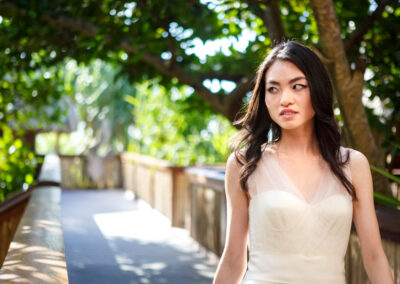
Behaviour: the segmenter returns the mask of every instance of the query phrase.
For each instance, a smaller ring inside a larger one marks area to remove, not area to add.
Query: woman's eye
[[[272,93],[276,92],[276,88],[274,87],[270,87],[266,90],[270,93]]]
[[[306,86],[302,84],[295,84],[294,87],[294,89],[299,90],[305,88]]]

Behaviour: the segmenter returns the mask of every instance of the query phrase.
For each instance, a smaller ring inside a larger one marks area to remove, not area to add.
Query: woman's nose
[[[284,105],[285,106],[290,104],[293,103],[293,97],[290,91],[286,90],[282,92],[281,101],[281,105]]]

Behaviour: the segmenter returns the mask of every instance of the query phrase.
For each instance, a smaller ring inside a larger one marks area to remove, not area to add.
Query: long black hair
[[[354,187],[345,175],[343,171],[343,166],[346,165],[349,159],[349,151],[347,151],[344,160],[340,151],[340,145],[341,135],[337,124],[334,117],[333,106],[333,88],[327,72],[323,64],[319,58],[312,50],[300,43],[293,41],[285,41],[280,43],[271,50],[268,55],[258,68],[255,85],[251,99],[247,106],[247,110],[243,117],[235,122],[234,125],[239,125],[241,129],[233,142],[234,151],[236,159],[242,166],[240,177],[240,184],[242,189],[248,194],[247,180],[257,167],[257,163],[260,159],[262,154],[262,145],[266,143],[273,143],[278,142],[281,138],[281,128],[272,119],[265,104],[266,82],[266,74],[270,66],[277,60],[289,61],[295,65],[303,72],[306,77],[309,86],[312,106],[315,112],[314,121],[314,128],[318,142],[319,149],[323,158],[328,162],[332,171],[355,200],[357,199]],[[268,136],[271,130],[272,141],[268,141]]]

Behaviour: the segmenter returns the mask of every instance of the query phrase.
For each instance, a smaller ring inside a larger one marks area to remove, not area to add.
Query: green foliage
[[[72,60],[67,60],[63,72],[63,78],[64,88],[70,92],[76,107],[80,120],[85,124],[85,133],[94,138],[99,135],[99,131],[106,126],[110,131],[110,141],[103,141],[112,145],[114,151],[120,152],[128,146],[128,126],[133,122],[132,105],[126,102],[124,98],[129,95],[134,95],[136,91],[127,78],[126,74],[121,74],[121,68],[99,60],[94,60],[86,65],[82,63],[78,65],[76,61]]]
[[[34,0],[30,1],[3,1],[0,5],[0,70],[23,70],[34,72],[44,66],[53,66],[69,57],[73,58],[80,62],[89,62],[97,58],[121,67],[121,71],[134,83],[161,77],[160,83],[169,89],[175,86],[173,75],[161,71],[143,60],[144,53],[149,52],[158,58],[170,58],[163,60],[165,64],[177,65],[193,77],[202,79],[227,78],[238,83],[242,77],[250,77],[269,49],[271,42],[263,18],[265,14],[265,4],[261,1],[215,0],[187,1],[178,0],[120,1],[69,1],[57,0],[51,1]],[[367,107],[367,113],[372,129],[381,139],[381,146],[388,152],[393,150],[393,143],[398,144],[400,132],[392,129],[400,129],[400,101],[399,96],[400,82],[397,78],[400,71],[400,54],[398,24],[400,13],[399,5],[397,1],[387,4],[381,18],[373,22],[361,40],[348,51],[347,57],[353,70],[358,57],[364,58],[371,76],[367,76],[366,87],[372,94],[365,99],[372,101],[378,98],[386,112],[378,113]],[[318,48],[319,42],[317,24],[313,16],[309,1],[279,1],[280,15],[286,36]],[[333,2],[345,44],[349,41],[357,29],[361,29],[377,6],[376,1],[342,0]],[[202,59],[193,53],[192,48],[196,42],[209,43],[221,40],[232,43],[229,48],[210,53]],[[244,31],[256,33],[243,50],[234,48],[234,44]],[[135,51],[130,52],[122,50],[122,45],[127,45]],[[49,18],[56,18],[49,22]]]
[[[59,73],[56,67],[46,68],[44,67],[35,71],[9,70],[4,73],[0,73],[0,124],[6,124],[14,129],[27,130],[34,130],[45,129],[55,124],[60,126],[67,111],[65,105],[61,104],[60,100],[64,94]]]
[[[264,21],[265,7],[262,1],[212,0],[190,1],[175,0],[121,1],[86,1],[40,0],[20,1],[1,1],[0,6],[0,74],[3,79],[0,86],[3,95],[0,99],[0,120],[14,116],[23,121],[26,116],[18,117],[15,97],[34,106],[51,102],[49,98],[57,95],[63,89],[71,93],[73,88],[60,87],[57,80],[46,80],[42,74],[34,87],[26,85],[25,80],[17,79],[12,90],[10,80],[3,77],[11,71],[15,73],[16,78],[38,74],[47,66],[56,66],[69,58],[77,60],[78,64],[91,62],[98,58],[121,68],[119,72],[126,75],[132,84],[161,78],[159,84],[166,88],[165,92],[173,93],[173,88],[184,88],[177,84],[175,75],[156,68],[143,59],[147,52],[159,59],[163,58],[161,65],[178,66],[186,73],[204,83],[206,79],[225,79],[239,83],[241,78],[251,76],[270,47],[271,41]],[[381,19],[373,21],[360,41],[349,49],[347,55],[349,63],[354,71],[358,59],[363,58],[368,70],[365,83],[368,119],[375,136],[380,138],[380,145],[387,153],[398,151],[400,143],[400,106],[399,91],[400,53],[398,24],[400,15],[399,1],[391,1],[385,8]],[[290,38],[318,47],[319,43],[317,24],[313,16],[309,1],[279,1],[280,15],[286,35]],[[357,31],[369,22],[368,17],[376,8],[378,1],[340,0],[334,2],[343,39],[346,44]],[[206,44],[220,40],[232,43],[225,51],[220,50],[201,58],[194,54],[192,49],[197,41]],[[239,50],[232,45],[244,31],[252,32],[256,35],[249,41],[247,46]],[[123,91],[119,93],[113,89],[100,104],[114,104],[113,97],[119,100],[126,95],[136,97],[132,93]],[[190,107],[190,111],[199,112],[197,99],[184,99],[188,106],[176,105],[180,115]],[[149,126],[142,130],[161,137],[158,142],[173,141],[169,136],[162,138],[161,130],[153,130],[146,119],[143,124]],[[181,123],[186,141],[199,141],[189,135],[192,127],[186,126],[188,119]],[[193,133],[201,133],[201,129],[207,129],[208,125],[193,121],[199,125]],[[135,146],[146,151],[151,143],[147,141]],[[207,107],[199,116],[207,119],[212,116]],[[140,107],[153,99],[151,92],[141,103]],[[158,118],[168,117],[161,110],[153,121],[159,123]],[[117,122],[128,126],[129,115]],[[162,150],[158,155],[166,157],[169,150]],[[88,92],[100,86],[86,86]],[[128,111],[126,105],[122,111],[117,111],[114,115]],[[229,93],[221,89],[217,94],[222,95]],[[125,127],[114,127],[119,131],[126,131]],[[95,125],[99,120],[86,119]],[[139,117],[135,127],[141,127]],[[108,75],[98,77],[107,81]],[[376,112],[381,103],[383,111]],[[121,50],[127,45],[131,51]],[[164,132],[173,133],[171,129],[167,128]],[[81,110],[90,105],[84,103]],[[163,149],[159,144],[155,149]],[[101,113],[99,104],[97,114]],[[179,125],[174,121],[171,125]],[[138,99],[143,94],[137,94]],[[161,120],[168,127],[168,123]]]
[[[399,200],[395,198],[378,192],[374,192],[373,194],[374,196],[374,200],[375,202],[392,208],[400,210],[400,202]]]
[[[228,154],[227,149],[227,139],[236,132],[227,119],[215,114],[206,103],[193,94],[193,90],[189,87],[174,88],[169,91],[164,87],[156,83],[146,83],[137,86],[136,96],[127,96],[126,100],[135,106],[134,110],[135,124],[130,127],[131,144],[128,150],[168,160],[177,165],[187,165],[195,163],[203,163],[212,164],[220,162],[225,162]]]
[[[56,147],[57,133],[53,132],[48,132],[50,133],[41,133],[36,136],[35,143],[35,152],[41,155],[45,155],[51,153],[55,153],[56,151]],[[64,152],[61,153],[64,154]]]
[[[373,165],[370,165],[371,169],[375,171],[384,176],[400,185],[400,178],[396,176],[391,174],[388,172]]]
[[[19,70],[15,68],[6,69],[7,61],[11,59],[8,55],[6,50],[0,57],[0,169],[0,203],[10,196],[15,192],[27,189],[34,181],[35,170],[38,163],[41,163],[41,159],[34,154],[34,149],[31,149],[24,141],[24,137],[28,131],[37,131],[50,128],[55,126],[61,128],[67,111],[66,106],[60,102],[60,101],[65,94],[60,83],[60,74],[56,67],[42,67],[35,70]],[[1,65],[1,63],[6,63],[6,65]]]
[[[34,174],[37,163],[42,161],[39,158],[35,157],[34,153],[19,139],[15,137],[10,128],[3,126],[1,129],[3,135],[0,138],[0,203],[8,197],[14,192],[24,189],[26,190],[34,181]]]
[[[374,192],[374,200],[378,203],[400,210],[400,200],[397,199],[392,197],[378,192]],[[394,175],[393,175],[386,171],[373,165],[370,165],[371,169],[376,172],[386,177],[396,183],[397,183],[397,186],[400,186],[400,178]]]

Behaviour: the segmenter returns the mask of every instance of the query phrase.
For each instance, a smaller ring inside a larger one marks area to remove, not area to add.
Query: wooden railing
[[[226,224],[226,202],[224,186],[224,180],[225,176],[223,168],[204,168],[188,167],[185,171],[190,182],[189,190],[190,196],[190,217],[192,226],[190,232],[191,236],[201,244],[219,256],[221,255],[225,244]]]
[[[27,191],[21,190],[16,192],[10,197],[9,197],[4,201],[0,203],[0,268],[2,267],[3,263],[8,251],[10,244],[13,239],[19,223],[21,219],[31,195],[32,190],[36,184],[33,184]],[[42,167],[42,163],[44,156],[40,155],[36,155],[40,160],[36,167],[34,177],[35,180],[38,180],[41,172]]]
[[[0,267],[1,267],[7,254],[10,244],[14,236],[31,194],[31,190],[27,191],[22,191],[9,198],[0,204]]]
[[[174,166],[166,161],[132,153],[123,153],[121,156],[123,175],[123,187],[131,191],[167,217],[171,220],[173,226],[182,227],[190,230],[189,197],[187,189],[188,187],[188,181],[186,176],[183,171],[183,167]]]
[[[44,162],[39,180],[43,184],[34,188],[31,192],[31,196],[11,244],[0,272],[0,281],[6,283],[68,283],[68,279],[66,267],[60,205],[61,197],[61,189],[57,185],[60,181],[60,170],[59,163],[56,156],[47,156]]]
[[[109,189],[116,188],[121,188],[122,184],[121,172],[121,163],[119,155],[114,155],[108,158],[104,162],[100,157],[98,161],[91,161],[96,166],[100,168],[91,170],[95,171],[94,175],[99,177],[97,181],[90,177],[94,174],[89,172],[90,163],[88,157],[83,155],[70,156],[62,155],[60,156],[61,164],[61,188],[66,189],[101,189],[105,188]]]

